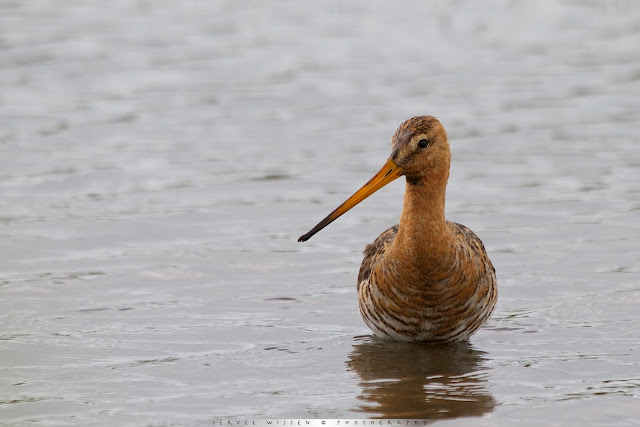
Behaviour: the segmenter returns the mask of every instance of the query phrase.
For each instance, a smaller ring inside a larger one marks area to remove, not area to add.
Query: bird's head
[[[439,188],[446,185],[448,179],[451,154],[446,132],[442,124],[433,116],[418,116],[407,120],[400,125],[392,139],[392,153],[378,173],[372,178],[360,189],[307,233],[299,238],[298,241],[305,241],[379,189],[403,175],[409,184],[433,186]]]

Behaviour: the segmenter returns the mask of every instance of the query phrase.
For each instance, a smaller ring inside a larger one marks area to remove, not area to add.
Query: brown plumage
[[[460,341],[467,338],[489,318],[497,302],[497,288],[495,271],[480,239],[468,227],[445,220],[444,209],[446,186],[448,180],[451,155],[446,130],[434,116],[413,117],[402,123],[392,138],[392,153],[383,168],[364,186],[298,241],[306,240],[377,190],[402,175],[407,178],[403,208],[399,224],[386,230],[371,244],[366,247],[358,278],[358,299],[362,318],[376,335],[403,341],[440,342]]]

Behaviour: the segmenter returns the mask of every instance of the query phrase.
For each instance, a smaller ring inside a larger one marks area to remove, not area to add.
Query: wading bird
[[[377,336],[403,341],[428,342],[452,342],[466,339],[491,316],[497,300],[497,286],[495,270],[480,239],[468,227],[445,220],[445,193],[449,174],[451,155],[447,134],[441,123],[433,116],[422,116],[409,119],[402,123],[392,138],[392,153],[380,171],[359,190],[297,241],[305,241],[383,186],[403,175],[406,179],[404,202],[399,224],[386,230],[364,249],[364,259],[359,271],[357,289],[360,312],[364,321]]]

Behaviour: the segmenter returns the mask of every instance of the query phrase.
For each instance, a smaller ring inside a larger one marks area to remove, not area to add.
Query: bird
[[[406,179],[403,206],[399,222],[379,235],[363,252],[364,258],[358,273],[357,292],[360,314],[365,323],[378,337],[405,342],[442,343],[466,341],[493,313],[498,297],[496,272],[480,238],[466,226],[445,219],[445,196],[451,161],[450,144],[444,127],[438,119],[432,116],[417,116],[404,121],[391,138],[392,152],[381,169],[361,188],[298,240],[304,242],[382,187],[402,176]]]

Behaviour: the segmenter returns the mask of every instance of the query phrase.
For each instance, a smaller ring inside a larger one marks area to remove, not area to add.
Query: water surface
[[[591,1],[543,2],[341,3],[146,2],[115,1],[107,5],[29,0],[0,4],[0,323],[0,421],[10,424],[77,425],[210,425],[213,419],[417,417],[458,425],[640,424],[640,136],[640,8],[636,3]],[[382,342],[373,338],[358,315],[355,284],[363,247],[399,218],[403,185],[399,179],[304,244],[295,240],[370,178],[388,157],[390,136],[405,118],[425,114],[437,115],[448,130],[454,154],[447,203],[447,218],[471,227],[483,240],[498,273],[500,298],[494,317],[467,343],[437,347]]]

